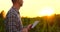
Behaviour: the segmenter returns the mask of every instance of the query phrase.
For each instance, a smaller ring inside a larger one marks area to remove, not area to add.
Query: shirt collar
[[[11,8],[13,9],[19,14],[20,14],[19,11],[20,10],[18,10],[14,7]]]

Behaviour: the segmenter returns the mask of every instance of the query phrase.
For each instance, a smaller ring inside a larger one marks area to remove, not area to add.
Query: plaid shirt
[[[13,7],[8,11],[8,12],[6,16],[5,23],[6,30],[5,28],[6,32],[23,32],[21,31],[23,27],[20,16],[18,15],[20,15],[18,10]]]

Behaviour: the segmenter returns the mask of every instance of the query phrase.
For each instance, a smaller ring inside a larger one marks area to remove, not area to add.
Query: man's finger
[[[32,26],[32,24],[30,24],[27,26],[28,30],[30,30]]]

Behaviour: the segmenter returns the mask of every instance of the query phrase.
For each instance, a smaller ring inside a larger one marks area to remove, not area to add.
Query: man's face
[[[21,7],[23,4],[23,0],[19,0],[18,2]]]

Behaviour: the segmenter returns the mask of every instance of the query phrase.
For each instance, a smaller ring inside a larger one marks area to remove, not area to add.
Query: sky
[[[44,11],[49,8],[49,9],[55,11],[52,13],[60,14],[60,0],[22,0],[24,1],[23,5],[19,11],[20,11],[21,16],[28,17],[33,17],[40,16],[41,15],[41,11]],[[12,6],[12,4],[11,0],[0,0],[0,12],[3,10],[7,13]]]

